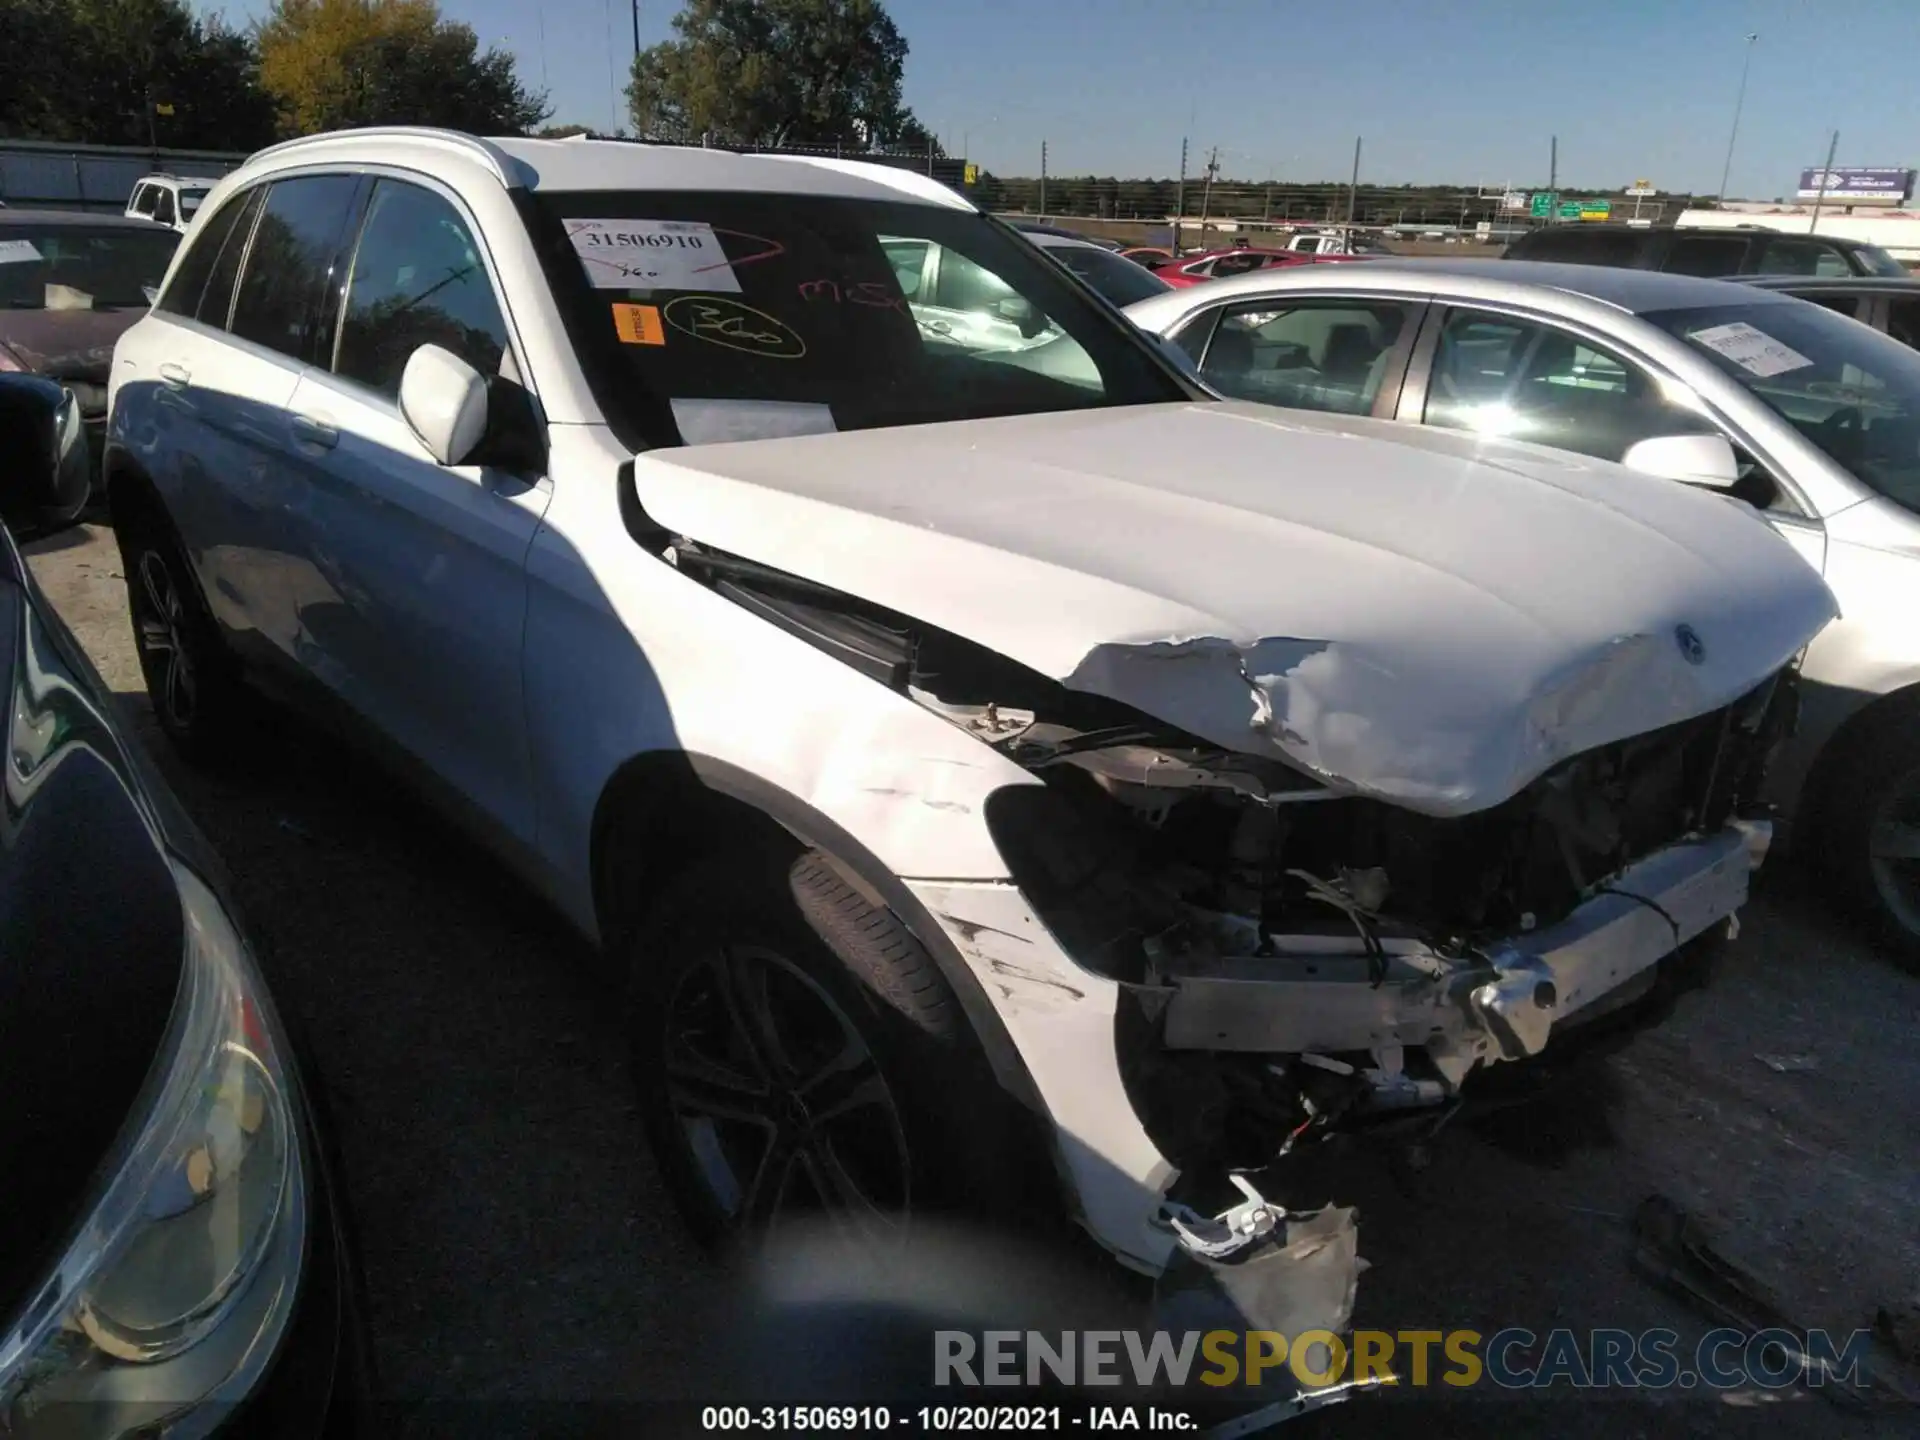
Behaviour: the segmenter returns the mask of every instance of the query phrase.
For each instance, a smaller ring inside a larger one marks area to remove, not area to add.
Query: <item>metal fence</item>
[[[246,158],[244,154],[159,148],[83,145],[0,139],[0,201],[13,208],[50,208],[118,213],[123,210],[135,184],[142,177],[155,172],[218,178],[235,168]]]

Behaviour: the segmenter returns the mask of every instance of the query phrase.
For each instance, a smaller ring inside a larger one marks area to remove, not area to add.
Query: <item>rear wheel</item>
[[[916,1216],[955,1208],[1013,1158],[1012,1135],[998,1128],[991,1079],[956,1000],[932,960],[889,912],[872,908],[815,855],[736,856],[697,865],[672,881],[631,943],[629,1020],[632,1054],[650,1140],[676,1202],[700,1240],[711,1245],[751,1243],[793,1221],[824,1221],[863,1248],[882,1249],[903,1243]]]
[[[142,507],[117,518],[116,530],[138,658],[159,726],[180,752],[203,764],[226,757],[241,728],[245,699],[237,668],[223,644],[181,550],[166,527]]]

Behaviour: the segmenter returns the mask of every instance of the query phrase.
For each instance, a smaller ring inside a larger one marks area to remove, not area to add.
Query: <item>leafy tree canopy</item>
[[[273,106],[257,85],[253,50],[246,37],[214,19],[201,19],[184,0],[0,0],[0,136],[94,143],[250,150],[273,139]]]
[[[639,136],[655,140],[747,146],[820,145],[860,148],[927,144],[927,134],[901,100],[901,81],[908,45],[879,0],[690,0],[672,22],[676,38],[637,53],[627,93],[630,113]]]
[[[261,83],[274,99],[286,132],[300,134],[354,126],[402,124],[442,126],[483,134],[526,133],[552,113],[545,94],[528,90],[519,82],[512,54],[492,47],[481,53],[472,27],[443,19],[432,0],[277,0],[255,31]]]

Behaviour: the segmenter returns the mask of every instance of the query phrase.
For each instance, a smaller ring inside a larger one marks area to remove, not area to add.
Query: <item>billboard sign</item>
[[[1848,203],[1870,202],[1901,203],[1913,196],[1915,169],[1892,167],[1812,167],[1802,171],[1799,178],[1798,199],[1813,200],[1824,194],[1827,199]]]

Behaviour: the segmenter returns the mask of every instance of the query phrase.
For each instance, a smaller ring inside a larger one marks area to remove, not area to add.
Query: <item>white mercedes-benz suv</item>
[[[1734,916],[1769,833],[1750,803],[1768,752],[1791,718],[1794,659],[1834,611],[1822,579],[1745,506],[1601,462],[1488,440],[1217,401],[1075,277],[931,179],[859,164],[636,145],[374,129],[301,139],[257,154],[211,194],[153,309],[116,347],[107,471],[141,657],[161,725],[188,752],[218,758],[261,687],[346,719],[538,887],[629,976],[632,1056],[662,1166],[692,1223],[712,1237],[806,1207],[885,1235],[911,1215],[1043,1185],[1110,1251],[1150,1273],[1175,1249],[1169,1203],[1216,1209],[1229,1175],[1361,1118],[1450,1103],[1484,1066],[1527,1056],[1660,987],[1676,951]]]

